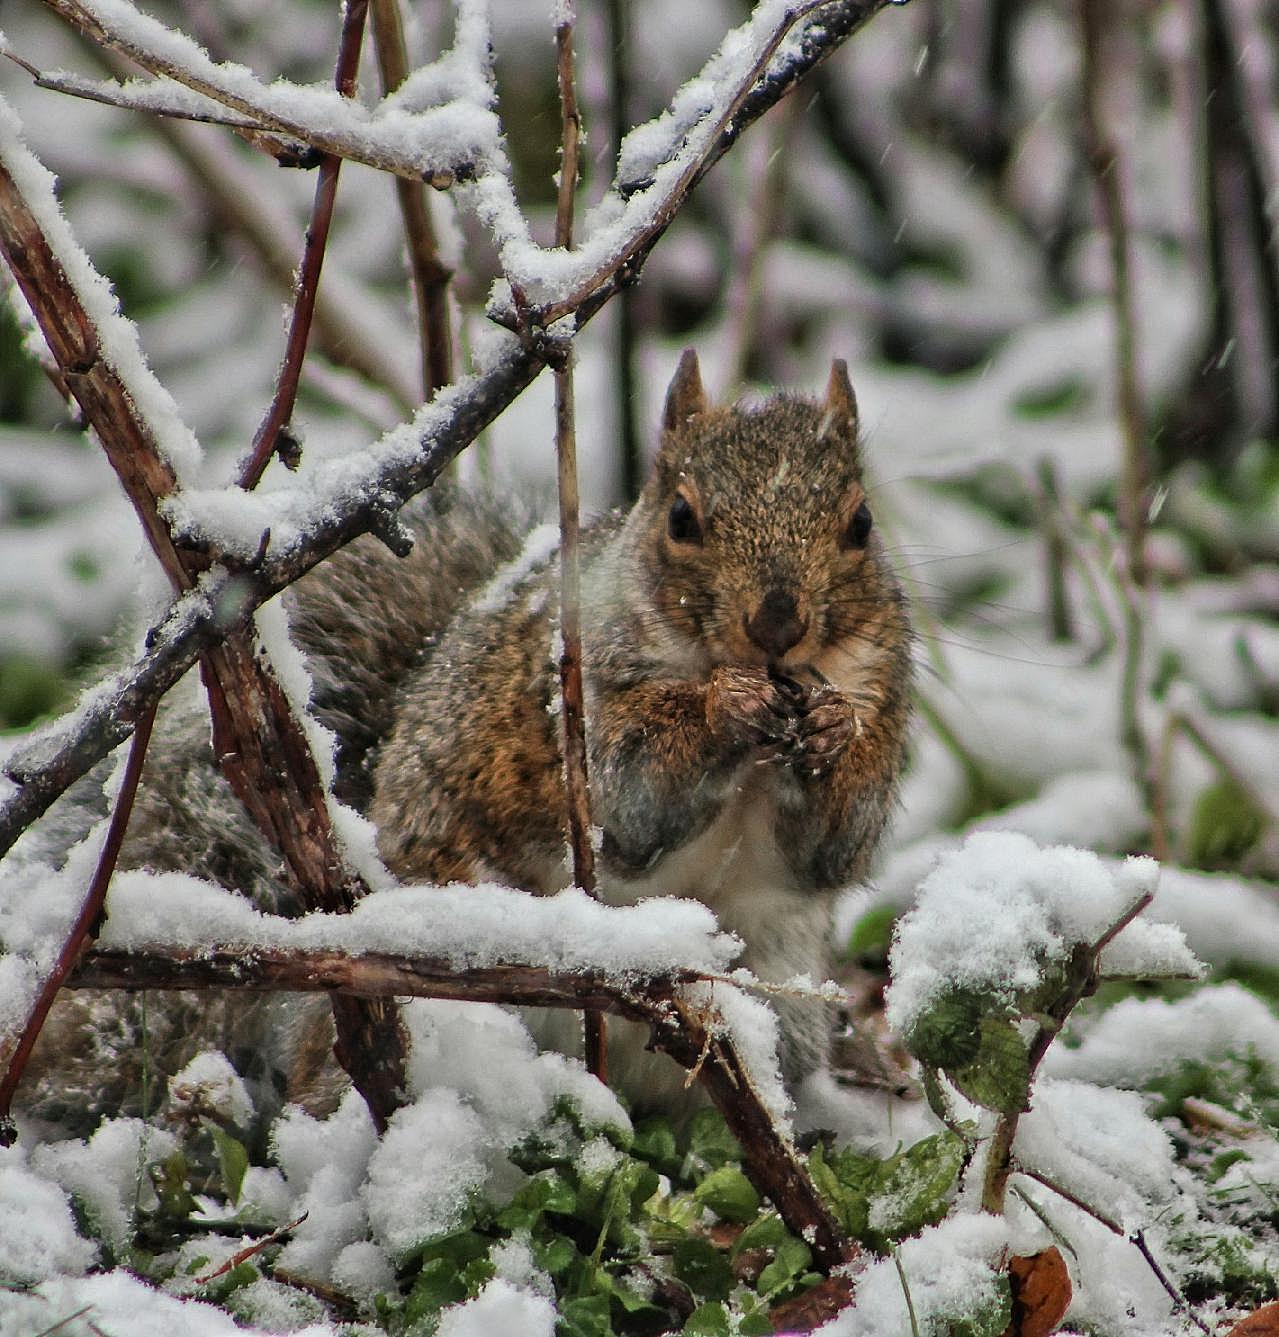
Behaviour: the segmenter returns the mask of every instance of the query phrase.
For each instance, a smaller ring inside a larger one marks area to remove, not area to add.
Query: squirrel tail
[[[391,730],[398,693],[406,675],[423,662],[434,640],[473,591],[519,553],[533,516],[510,504],[442,482],[404,509],[400,516],[416,540],[407,557],[397,558],[380,542],[367,534],[349,545],[295,584],[289,601],[292,636],[308,660],[314,683],[313,710],[338,739],[336,795],[362,812],[371,798],[373,748]]]

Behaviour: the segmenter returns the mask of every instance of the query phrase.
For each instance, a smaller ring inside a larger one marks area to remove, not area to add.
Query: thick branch
[[[754,1090],[748,1073],[731,1040],[711,1017],[684,996],[680,986],[700,977],[688,973],[622,986],[601,973],[567,974],[521,964],[457,970],[449,961],[371,953],[354,957],[332,951],[235,950],[202,948],[189,953],[152,951],[146,955],[97,950],[87,955],[69,982],[69,987],[140,989],[232,988],[258,990],[327,991],[368,999],[411,996],[604,1011],[651,1027],[652,1044],[698,1076],[743,1148],[744,1167],[757,1188],[771,1199],[789,1228],[809,1243],[818,1262],[827,1270],[847,1261],[857,1252],[815,1189],[793,1146],[782,1136]]]
[[[191,590],[205,563],[198,554],[177,547],[160,512],[161,501],[177,491],[177,481],[146,408],[153,384],[127,385],[118,359],[128,328],[119,317],[100,310],[94,317],[82,267],[58,254],[57,225],[46,212],[52,199],[28,200],[17,178],[23,174],[32,192],[47,188],[31,179],[35,161],[10,137],[0,153],[0,247],[70,388],[107,454],[176,593]],[[202,667],[211,709],[215,749],[228,779],[257,824],[281,855],[304,908],[350,909],[363,887],[347,867],[332,827],[325,788],[305,735],[268,660],[248,627],[233,632],[203,652]],[[349,1058],[348,1069],[379,1123],[388,1119],[403,1083],[403,1045],[392,1005],[380,1003],[336,1013],[340,1051]],[[100,344],[115,347],[111,359],[105,356]]]

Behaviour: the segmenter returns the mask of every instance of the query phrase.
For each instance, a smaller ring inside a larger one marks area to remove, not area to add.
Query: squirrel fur
[[[863,877],[894,805],[910,719],[911,633],[905,601],[873,525],[862,478],[856,404],[843,362],[835,362],[822,400],[777,395],[754,407],[712,405],[692,350],[685,352],[666,398],[658,456],[636,506],[584,533],[582,560],[583,665],[592,820],[600,830],[599,890],[617,904],[660,893],[701,899],[745,943],[742,963],[766,981],[825,975],[834,894]],[[385,863],[404,882],[495,881],[545,894],[571,883],[558,708],[558,558],[520,559],[527,521],[510,506],[439,488],[406,515],[418,541],[403,561],[364,537],[315,570],[290,591],[292,632],[312,667],[314,713],[338,735],[337,795],[373,819]],[[129,865],[184,869],[242,889],[266,909],[291,911],[277,877],[278,861],[217,771],[195,706],[176,744],[150,759],[124,856]],[[610,1028],[610,1073],[638,1105],[680,1105],[684,1075],[619,1025]],[[825,1062],[829,1011],[807,1000],[781,1000],[783,1074],[792,1084]],[[331,1037],[291,1026],[266,1062],[288,1096],[317,1081]],[[119,997],[75,995],[63,1036],[99,1032],[86,1066],[101,1063],[102,1031],[127,1038]],[[232,1007],[217,1038],[175,1024],[173,1054],[152,1062],[163,1071],[222,1038],[234,1062],[250,1034]],[[46,1033],[33,1112],[56,1114],[54,1065],[68,1050]],[[541,1039],[571,1049],[577,1019],[568,1014],[536,1018]]]

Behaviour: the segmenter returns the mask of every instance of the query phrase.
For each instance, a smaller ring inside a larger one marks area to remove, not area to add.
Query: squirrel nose
[[[804,637],[808,627],[808,618],[800,616],[795,597],[785,589],[774,587],[766,593],[754,615],[745,620],[745,631],[750,640],[769,655],[770,659],[780,659]]]

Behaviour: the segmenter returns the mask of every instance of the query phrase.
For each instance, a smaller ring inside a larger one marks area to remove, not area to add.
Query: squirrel
[[[856,402],[844,362],[834,362],[822,401],[777,394],[755,407],[712,405],[691,350],[685,351],[665,399],[659,452],[635,507],[584,532],[581,588],[588,769],[603,899],[621,904],[659,893],[700,899],[744,942],[743,964],[766,981],[826,973],[834,896],[864,875],[894,805],[909,729],[912,635],[905,599],[875,529],[862,477]],[[541,894],[571,884],[557,706],[558,564],[552,551],[533,561],[520,557],[525,526],[508,505],[438,489],[408,516],[419,541],[402,561],[365,537],[301,580],[290,595],[292,629],[313,670],[315,714],[338,735],[336,793],[372,818],[385,864],[404,882],[498,881]],[[289,909],[276,878],[277,861],[214,766],[205,728],[196,721],[179,765],[166,755],[149,762],[124,857],[128,864],[191,870],[245,890],[264,908]],[[687,1101],[676,1065],[647,1053],[625,1026],[610,1029],[610,1074],[638,1106],[677,1106]],[[823,1065],[830,1037],[830,1010],[806,1000],[780,1001],[783,1076],[791,1086]],[[312,1038],[280,1061],[297,1085],[315,1081],[329,1042]],[[569,1050],[575,1017],[539,1017],[540,1037]],[[190,1028],[176,1023],[171,1067],[183,1061]],[[230,1018],[235,1037],[243,1054],[245,1029]]]
[[[709,403],[694,352],[685,351],[665,400],[661,446],[641,497],[627,516],[590,533],[582,569],[583,671],[592,816],[601,831],[600,889],[606,901],[625,904],[656,893],[697,898],[746,944],[741,962],[764,980],[826,974],[834,893],[863,876],[895,802],[910,713],[911,635],[905,601],[876,534],[861,475],[855,400],[844,362],[835,361],[822,403],[780,395],[753,409]],[[557,564],[551,558],[493,596],[481,596],[459,612],[426,662],[404,680],[394,726],[379,751],[369,811],[384,861],[404,881],[492,880],[543,893],[568,885],[566,805],[556,717]],[[822,1065],[830,1015],[809,1001],[781,1002],[783,1076],[792,1083]],[[670,1103],[684,1075],[624,1044],[620,1063],[611,1038],[610,1067],[626,1090]]]

